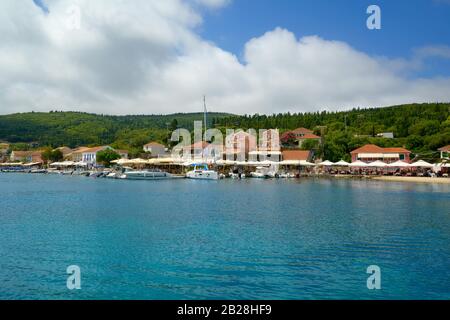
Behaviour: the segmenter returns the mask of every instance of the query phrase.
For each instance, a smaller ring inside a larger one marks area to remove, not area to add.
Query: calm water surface
[[[125,181],[62,176],[15,174],[0,174],[0,299],[339,299],[450,299],[450,186],[359,181],[316,180],[288,181],[281,180],[209,181],[174,180],[170,181]],[[77,264],[81,268],[82,290],[70,291],[66,288],[66,267]],[[382,291],[368,291],[366,268],[374,264],[380,266],[382,273]]]

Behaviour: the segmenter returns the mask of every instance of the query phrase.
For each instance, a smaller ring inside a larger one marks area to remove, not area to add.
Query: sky
[[[394,1],[338,0],[134,0],[127,1],[115,0],[1,0],[0,8],[0,114],[35,111],[65,110],[113,114],[160,114],[201,111],[203,95],[207,96],[208,110],[241,114],[343,110],[358,107],[374,107],[417,102],[450,102],[450,0],[398,0]],[[366,25],[368,6],[374,4],[381,8],[381,30],[369,30]]]

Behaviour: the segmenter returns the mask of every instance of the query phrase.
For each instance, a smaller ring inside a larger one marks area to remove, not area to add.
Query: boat
[[[264,167],[256,167],[256,171],[250,173],[250,176],[254,178],[258,178],[262,179],[269,178],[268,172],[268,168]]]
[[[35,174],[46,174],[47,172],[47,170],[45,169],[33,169],[28,173]]]
[[[158,170],[140,170],[138,171],[128,171],[124,173],[125,177],[125,179],[136,180],[154,180],[171,179],[172,175],[166,172]],[[120,178],[124,178],[121,175]]]
[[[217,180],[219,179],[219,175],[216,171],[212,170],[209,170],[208,165],[206,164],[193,164],[194,168],[194,170],[190,171],[186,174],[186,177],[190,179],[213,180]]]

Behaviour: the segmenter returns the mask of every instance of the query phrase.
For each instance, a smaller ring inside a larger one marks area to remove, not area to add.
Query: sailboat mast
[[[202,97],[205,99],[203,99],[204,105],[204,125],[206,131],[207,128],[207,113],[206,100],[206,96]]]

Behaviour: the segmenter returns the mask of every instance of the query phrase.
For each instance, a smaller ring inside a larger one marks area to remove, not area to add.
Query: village
[[[240,130],[226,136],[223,143],[199,141],[189,145],[182,144],[171,148],[159,142],[152,141],[142,146],[142,155],[138,158],[130,158],[127,150],[114,149],[110,146],[78,147],[73,149],[63,146],[51,150],[11,151],[7,143],[0,144],[0,172],[55,173],[69,175],[83,175],[97,177],[140,179],[150,180],[164,178],[183,177],[203,179],[235,178],[240,179],[248,177],[259,178],[296,178],[308,176],[361,177],[416,177],[415,181],[447,182],[447,179],[425,179],[429,178],[447,178],[450,170],[450,145],[439,148],[440,162],[434,164],[421,160],[412,159],[410,151],[402,147],[384,148],[371,144],[364,145],[352,151],[349,156],[350,162],[344,161],[333,162],[320,158],[315,149],[305,150],[304,146],[319,146],[324,143],[322,137],[305,128],[298,128],[280,135],[277,129],[271,129],[260,132],[259,142],[254,133]]]

